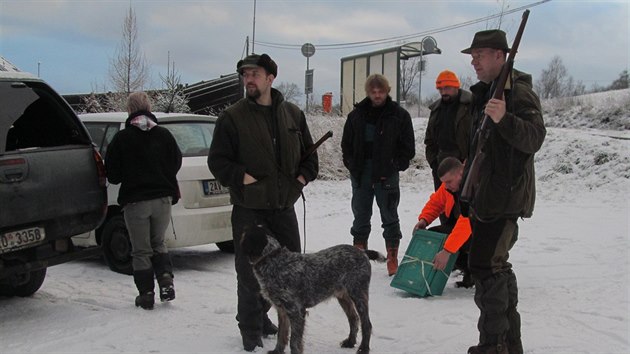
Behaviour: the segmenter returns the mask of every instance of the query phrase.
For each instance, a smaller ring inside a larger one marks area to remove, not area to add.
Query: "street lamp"
[[[425,36],[420,43],[420,51],[419,74],[419,93],[418,112],[418,116],[420,116],[422,100],[421,97],[421,82],[422,74],[424,70],[423,59],[423,55],[434,54],[441,54],[441,50],[437,46],[437,42],[433,37],[429,36]]]

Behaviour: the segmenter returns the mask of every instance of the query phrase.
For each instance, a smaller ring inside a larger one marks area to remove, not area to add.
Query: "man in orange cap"
[[[441,182],[437,174],[437,168],[444,158],[451,156],[463,161],[467,158],[470,144],[470,133],[471,121],[470,106],[472,102],[472,93],[460,88],[460,82],[456,74],[448,70],[443,70],[436,79],[436,87],[441,97],[429,106],[431,111],[424,141],[426,148],[425,152],[427,161],[432,169],[435,191],[439,188]]]
[[[468,157],[470,141],[470,133],[472,118],[470,108],[472,101],[472,96],[471,92],[460,88],[460,82],[456,74],[448,70],[443,70],[436,79],[436,88],[440,94],[441,98],[432,103],[429,107],[431,111],[424,141],[426,146],[425,153],[427,161],[432,170],[434,181],[434,188],[436,192],[442,183],[437,173],[438,166],[447,157],[453,157],[463,162]],[[457,218],[447,218],[441,214],[440,219],[442,225],[454,225]]]

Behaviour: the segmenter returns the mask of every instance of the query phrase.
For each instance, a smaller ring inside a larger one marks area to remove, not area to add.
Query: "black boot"
[[[262,333],[264,337],[277,334],[278,330],[278,328],[269,318],[266,314],[265,314],[263,318],[263,324]]]
[[[255,351],[253,350],[257,347],[263,347],[262,338],[261,336],[256,334],[252,334],[241,331],[242,338],[244,350],[250,352]]]
[[[165,273],[156,280],[158,280],[160,295],[160,300],[163,302],[167,301],[171,301],[175,299],[175,293],[172,274]]]
[[[150,269],[135,271],[133,272],[134,282],[140,294],[135,298],[135,305],[142,308],[146,310],[152,310],[154,306],[154,271],[150,267]]]
[[[172,264],[168,253],[158,253],[150,258],[155,272],[155,275],[159,285],[160,299],[162,302],[167,301],[171,301],[175,299],[175,293],[173,279],[174,277],[172,269]]]
[[[154,295],[155,295],[153,291],[147,291],[149,292],[142,293],[136,297],[135,301],[135,305],[136,307],[140,307],[146,310],[152,310],[154,307],[155,300],[154,299]]]

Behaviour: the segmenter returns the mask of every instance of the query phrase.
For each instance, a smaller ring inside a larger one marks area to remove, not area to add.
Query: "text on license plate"
[[[222,186],[218,181],[214,180],[204,180],[203,183],[203,187],[204,195],[209,196],[207,195],[212,195],[223,194],[228,193],[228,188]]]
[[[32,244],[37,243],[45,239],[45,233],[44,228],[38,227],[32,228],[8,232],[0,235],[0,253],[6,250],[17,248],[21,248],[28,245]]]

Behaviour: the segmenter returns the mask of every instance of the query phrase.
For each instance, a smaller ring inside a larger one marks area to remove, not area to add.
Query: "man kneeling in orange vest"
[[[417,223],[414,227],[413,232],[419,229],[426,229],[442,212],[448,218],[448,222],[428,229],[432,231],[448,234],[444,247],[433,259],[434,268],[440,270],[444,269],[451,254],[460,251],[454,269],[459,269],[463,274],[463,280],[456,282],[456,286],[468,288],[474,286],[468,265],[469,240],[471,233],[469,219],[461,215],[458,199],[460,186],[462,180],[464,167],[463,163],[453,157],[447,157],[440,164],[437,170],[437,174],[443,184],[432,194],[419,215]]]

